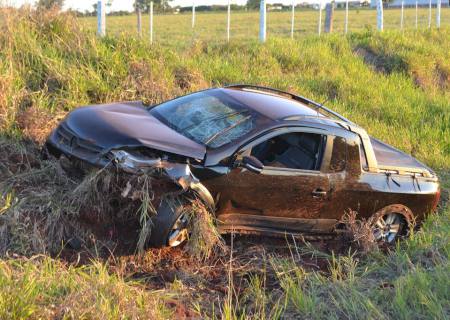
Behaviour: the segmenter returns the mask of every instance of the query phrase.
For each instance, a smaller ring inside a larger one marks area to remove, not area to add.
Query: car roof
[[[350,131],[350,127],[360,127],[336,112],[327,108],[323,105],[301,96],[297,95],[291,93],[268,87],[244,84],[228,85],[222,89],[227,93],[239,100],[245,105],[254,110],[275,121],[297,122],[302,121],[336,127],[340,127]]]
[[[244,105],[273,120],[281,120],[296,116],[319,117],[326,117],[305,104],[290,98],[284,96],[262,91],[258,91],[250,88],[249,89],[243,88],[235,88],[231,87],[221,89],[227,94],[239,101]]]

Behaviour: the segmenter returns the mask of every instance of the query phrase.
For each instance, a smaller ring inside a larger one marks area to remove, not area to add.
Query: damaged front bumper
[[[214,210],[214,200],[208,189],[195,177],[191,171],[189,163],[182,163],[172,162],[166,159],[148,157],[141,154],[130,152],[123,150],[113,150],[106,152],[98,150],[92,147],[86,151],[86,148],[80,149],[84,152],[80,152],[79,148],[68,148],[64,145],[55,146],[51,141],[47,141],[47,148],[51,153],[57,156],[63,155],[80,160],[96,167],[101,168],[112,166],[123,172],[134,175],[147,174],[153,171],[157,170],[177,185],[182,188],[183,192],[193,192],[212,210]]]
[[[152,158],[140,157],[123,150],[114,150],[109,153],[112,155],[111,161],[120,169],[128,173],[135,174],[148,172],[149,170],[160,169],[174,182],[183,189],[183,191],[187,192],[191,190],[197,194],[210,208],[214,208],[214,200],[208,189],[192,174],[189,164],[185,163],[180,163],[170,162],[166,160],[162,160],[161,158]]]

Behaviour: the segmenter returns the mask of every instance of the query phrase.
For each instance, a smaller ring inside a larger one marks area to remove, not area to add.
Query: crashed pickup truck
[[[343,215],[349,210],[358,211],[359,217],[370,220],[374,238],[381,243],[392,243],[407,232],[408,225],[436,209],[440,194],[438,179],[433,171],[412,157],[368,135],[365,130],[333,111],[304,97],[270,88],[250,85],[233,85],[194,93],[149,107],[140,102],[127,102],[77,108],[49,136],[46,146],[53,155],[99,167],[112,167],[129,175],[159,168],[163,175],[180,189],[178,206],[169,205],[164,199],[157,206],[157,213],[153,219],[149,246],[177,246],[189,238],[189,224],[183,210],[184,197],[196,196],[204,202],[215,216],[220,231],[280,236],[291,235],[332,235],[340,231]]]

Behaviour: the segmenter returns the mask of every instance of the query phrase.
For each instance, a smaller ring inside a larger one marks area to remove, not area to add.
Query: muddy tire
[[[149,243],[150,247],[158,248],[168,246],[175,247],[185,242],[188,237],[188,226],[189,218],[184,207],[188,202],[184,199],[176,199],[172,201],[163,200],[159,208],[155,217],[152,217],[152,222],[153,224],[150,236]]]
[[[375,241],[380,245],[392,245],[408,234],[409,228],[408,228],[412,218],[412,212],[406,207],[399,205],[392,205],[381,210],[376,214],[375,214],[372,225],[372,230]]]

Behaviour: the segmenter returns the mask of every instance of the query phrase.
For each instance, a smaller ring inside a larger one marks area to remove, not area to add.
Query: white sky
[[[87,10],[92,11],[93,5],[98,1],[94,0],[65,0],[64,10],[69,8],[78,10],[83,11]],[[120,10],[133,11],[133,6],[134,0],[113,0],[111,10],[116,11]],[[35,0],[0,0],[0,3],[16,6],[20,6],[23,4],[34,4]],[[219,4],[226,5],[228,2],[228,0],[195,0],[196,5],[206,5]],[[174,0],[170,2],[170,6],[188,6],[192,5],[192,0]],[[291,4],[293,0],[268,0],[267,3],[278,3]],[[242,5],[246,3],[246,0],[231,0],[231,4],[238,4]],[[303,2],[319,2],[316,0],[297,0],[296,3]]]

